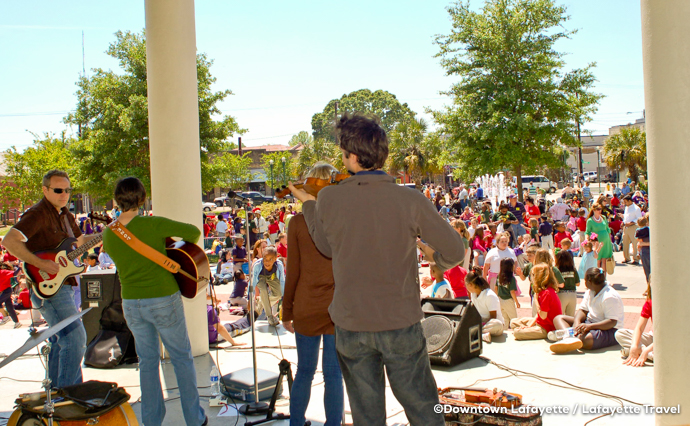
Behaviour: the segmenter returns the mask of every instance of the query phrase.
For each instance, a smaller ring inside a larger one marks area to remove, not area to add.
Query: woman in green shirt
[[[159,375],[160,355],[159,336],[169,353],[174,369],[180,394],[180,401],[186,425],[191,426],[207,425],[208,419],[200,405],[195,370],[179,288],[172,274],[157,264],[138,253],[113,232],[109,227],[103,233],[103,246],[115,263],[121,282],[124,316],[135,339],[137,354],[139,358],[140,384],[142,395],[142,423],[148,426],[160,426],[165,416],[165,408]],[[167,237],[180,237],[186,241],[197,242],[202,232],[194,225],[178,222],[162,217],[138,215],[139,207],[143,205],[146,197],[146,191],[139,178],[129,177],[118,181],[114,194],[115,201],[122,211],[118,221],[134,236],[160,253],[165,254],[165,242]]]
[[[606,275],[606,260],[613,257],[613,252],[608,221],[602,216],[602,206],[596,202],[592,207],[587,221],[585,234],[588,239],[591,239],[592,233],[596,234],[596,240],[602,243],[597,256],[597,267],[601,268]]]

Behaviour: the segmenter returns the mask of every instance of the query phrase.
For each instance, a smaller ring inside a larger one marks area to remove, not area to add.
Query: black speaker
[[[424,313],[422,325],[427,344],[427,349],[431,364],[447,366],[453,366],[478,356],[482,353],[482,320],[479,313],[469,300],[424,298],[421,302]]]
[[[102,311],[110,305],[115,300],[121,300],[121,287],[119,277],[116,269],[107,269],[103,270],[95,270],[83,273],[80,278],[81,298],[81,304],[82,310],[93,308],[82,317],[87,336],[87,345],[98,334],[100,327],[100,322]]]

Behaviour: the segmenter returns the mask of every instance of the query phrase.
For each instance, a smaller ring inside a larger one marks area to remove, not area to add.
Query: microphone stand
[[[238,199],[243,205],[245,212],[245,231],[247,242],[246,248],[250,272],[248,289],[250,326],[251,330],[252,342],[253,370],[254,376],[254,402],[242,405],[239,410],[240,413],[248,416],[263,414],[269,412],[269,405],[259,400],[257,365],[255,335],[255,324],[254,287],[251,282],[251,273],[252,275],[251,265],[252,259],[249,247],[250,239],[249,216],[248,218],[249,208],[248,200],[244,199]]]

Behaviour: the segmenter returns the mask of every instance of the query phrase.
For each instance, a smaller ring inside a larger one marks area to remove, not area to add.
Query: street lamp
[[[286,159],[284,156],[281,158],[283,170],[283,185],[287,185],[286,178]]]
[[[597,175],[599,190],[600,195],[601,193],[601,185],[600,166],[600,151],[598,147],[597,150]]]
[[[273,178],[273,170],[274,160],[272,159],[271,158],[269,162],[270,168],[270,179],[272,191],[272,195],[275,195],[275,192]]]

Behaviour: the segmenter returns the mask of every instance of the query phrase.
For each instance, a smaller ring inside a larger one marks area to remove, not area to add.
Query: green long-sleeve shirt
[[[122,289],[122,299],[144,299],[168,296],[177,292],[179,288],[172,274],[157,264],[136,252],[107,227],[103,233],[103,248],[113,260],[118,270]],[[165,255],[165,241],[167,237],[179,237],[186,241],[197,243],[202,231],[193,225],[175,221],[161,217],[136,216],[125,227],[140,240]]]

